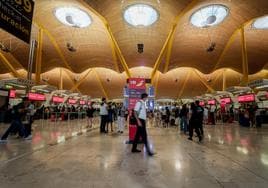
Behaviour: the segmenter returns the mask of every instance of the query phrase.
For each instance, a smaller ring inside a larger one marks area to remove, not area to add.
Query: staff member
[[[141,99],[140,101],[136,103],[134,110],[135,117],[137,121],[137,129],[135,137],[133,144],[132,151],[134,153],[140,152],[142,151],[137,149],[137,145],[139,141],[140,137],[142,137],[142,140],[146,148],[146,150],[149,156],[153,156],[154,154],[150,149],[147,138],[146,123],[146,117],[147,119],[146,113],[146,109],[145,102],[148,96],[148,94],[144,93],[141,95]]]

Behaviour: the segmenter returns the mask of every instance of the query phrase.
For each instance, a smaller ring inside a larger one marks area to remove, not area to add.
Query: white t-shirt
[[[108,115],[107,105],[105,102],[104,104],[100,106],[100,115]]]
[[[147,118],[146,109],[145,102],[142,100],[141,100],[137,102],[134,109],[138,114],[139,115],[139,119],[147,120],[145,119]]]

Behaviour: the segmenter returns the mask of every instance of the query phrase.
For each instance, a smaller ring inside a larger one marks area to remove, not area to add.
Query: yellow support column
[[[187,83],[189,79],[192,72],[193,71],[189,70],[183,83],[182,89],[181,87],[178,95],[177,98],[177,100],[180,99],[185,89]]]
[[[94,68],[93,71],[94,72],[97,79],[99,83],[101,89],[106,99],[108,100],[108,97],[107,92],[106,92],[102,82],[96,70]]]
[[[222,91],[225,91],[226,89],[226,69],[224,69],[223,72],[223,84]]]
[[[42,55],[43,41],[43,29],[41,28],[39,28],[38,39],[37,54],[36,61],[36,65],[35,76],[36,84],[40,84],[41,76],[42,59]]]
[[[62,90],[63,90],[63,81],[62,68],[58,69],[60,70],[60,76],[59,89]]]
[[[3,63],[6,67],[14,76],[15,77],[21,77],[21,76],[17,71],[8,60],[0,50],[0,56],[2,60]]]
[[[86,79],[92,70],[91,69],[89,70],[88,71],[72,88],[71,89],[72,92],[80,86]]]
[[[210,86],[206,83],[206,82],[196,70],[194,69],[195,74],[197,75],[199,79],[206,88],[207,86],[207,89],[212,93],[216,91]]]
[[[243,75],[243,79],[241,85],[246,86],[248,85],[248,61],[247,50],[246,43],[245,34],[244,27],[242,27],[240,31],[241,35],[241,39],[242,55],[242,63]]]

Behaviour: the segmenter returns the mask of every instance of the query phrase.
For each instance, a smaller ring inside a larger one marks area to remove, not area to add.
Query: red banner
[[[16,96],[16,90],[10,90],[9,97],[11,98],[15,98]]]
[[[60,97],[54,96],[52,98],[52,102],[57,103],[63,103],[64,102],[64,98]]]
[[[71,104],[76,104],[77,102],[77,100],[73,99],[68,99],[68,103]]]
[[[129,108],[130,110],[135,108],[136,103],[141,99],[139,98],[130,98],[129,101]]]
[[[44,94],[32,93],[28,93],[28,99],[34,101],[45,101],[46,99],[45,95]]]
[[[130,78],[129,81],[129,89],[146,89],[146,82],[144,78]]]
[[[244,95],[238,96],[238,102],[254,102],[255,100],[255,95],[253,94],[246,94],[248,95]]]

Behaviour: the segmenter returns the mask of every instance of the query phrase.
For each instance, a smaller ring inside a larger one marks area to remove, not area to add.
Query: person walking
[[[108,118],[106,131],[108,134],[109,130],[109,123],[111,126],[111,132],[113,132],[113,128],[114,114],[114,110],[111,105],[112,104],[109,104],[108,109]]]
[[[203,138],[204,135],[203,126],[204,110],[204,109],[201,105],[200,107],[200,103],[198,100],[195,102],[197,113],[197,119],[198,119],[197,123],[197,127],[200,131],[200,133]]]
[[[121,104],[118,110],[118,130],[117,132],[122,134],[124,130],[125,124],[125,113],[126,109],[123,104]]]
[[[136,103],[134,110],[135,111],[134,114],[137,121],[137,129],[135,137],[132,148],[132,152],[135,153],[140,152],[142,151],[137,149],[137,145],[140,139],[141,136],[142,138],[142,140],[146,148],[147,153],[149,156],[153,156],[154,154],[150,149],[147,137],[146,124],[146,120],[147,116],[146,111],[146,107],[145,103],[148,96],[148,94],[147,93],[143,93],[141,96],[141,100],[140,101]]]
[[[187,118],[189,110],[188,109],[186,105],[187,104],[183,104],[182,108],[180,112],[180,119],[181,117],[180,125],[180,129],[182,132],[183,130],[185,134],[187,133],[188,129],[188,125]]]
[[[86,114],[87,112],[88,122],[88,128],[92,128],[93,126],[93,118],[95,110],[93,107],[93,103],[90,103],[89,107],[87,109]]]
[[[100,115],[101,119],[100,128],[100,133],[107,133],[105,129],[107,123],[108,115],[108,111],[106,102],[106,98],[102,98],[102,102],[100,108]]]

